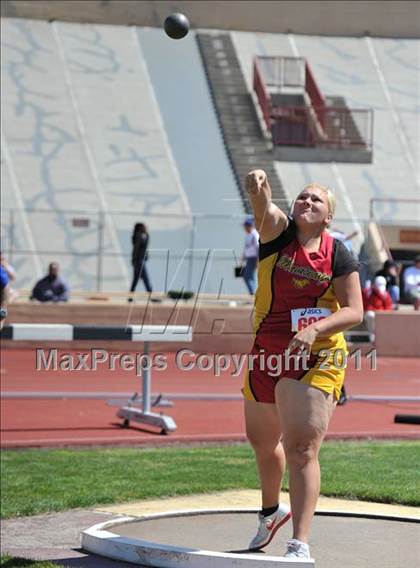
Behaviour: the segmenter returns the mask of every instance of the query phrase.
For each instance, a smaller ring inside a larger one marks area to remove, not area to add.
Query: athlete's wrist
[[[310,326],[309,325],[315,334],[317,338],[322,332],[322,326],[321,322],[316,322]]]

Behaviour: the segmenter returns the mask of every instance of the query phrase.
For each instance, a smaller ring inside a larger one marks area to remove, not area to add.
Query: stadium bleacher
[[[73,289],[127,290],[130,277],[130,235],[134,222],[145,221],[152,236],[150,268],[155,290],[190,288],[207,292],[243,293],[243,283],[233,278],[235,259],[241,254],[243,239],[241,224],[244,209],[227,156],[193,31],[183,42],[171,42],[157,29],[120,26],[81,24],[3,18],[2,145],[2,242],[6,252],[11,249],[18,274],[17,286],[28,288],[51,260],[58,260]],[[416,98],[419,40],[411,39],[353,38],[243,32],[230,32],[249,89],[252,93],[252,60],[257,55],[302,56],[309,61],[321,90],[327,96],[341,96],[354,108],[369,107],[374,110],[374,155],[372,164],[273,162],[286,194],[291,199],[301,187],[314,179],[335,189],[338,196],[337,224],[347,232],[359,229],[356,250],[363,243],[371,198],[417,198],[420,180],[417,166],[419,109]],[[420,217],[420,204],[377,203],[376,212],[385,224],[414,224]],[[193,263],[189,256],[189,248],[196,249]]]
[[[374,159],[372,164],[327,164],[277,162],[277,167],[286,189],[291,196],[310,181],[317,180],[336,189],[338,196],[337,217],[352,219],[353,227],[358,228],[358,222],[369,219],[369,198],[405,197],[418,198],[420,183],[417,157],[420,151],[418,133],[420,110],[416,102],[418,91],[415,72],[419,70],[419,41],[415,39],[347,38],[312,36],[289,34],[256,34],[245,32],[234,32],[233,36],[250,90],[252,90],[252,62],[256,55],[288,56],[303,57],[309,61],[323,94],[327,96],[343,96],[350,107],[359,108],[368,107],[374,109]],[[420,219],[420,204],[413,210],[411,218],[405,205],[383,204],[381,214],[382,219],[393,222]],[[376,53],[376,61],[371,54]]]

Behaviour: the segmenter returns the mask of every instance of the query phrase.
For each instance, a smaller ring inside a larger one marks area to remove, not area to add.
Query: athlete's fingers
[[[301,342],[297,339],[293,338],[290,342],[287,349],[291,352],[292,352],[300,348],[301,346]]]
[[[266,173],[262,170],[253,170],[247,174],[245,179],[245,183],[247,191],[253,194],[257,194],[260,192],[267,180]]]
[[[252,177],[247,180],[246,187],[247,191],[252,194],[259,194],[261,189],[255,177]]]
[[[256,180],[258,185],[259,189],[262,189],[265,185],[267,181],[267,176],[264,170],[257,170],[255,173]]]
[[[247,189],[248,193],[254,194],[258,194],[260,190],[255,176],[252,171],[251,173],[250,173],[246,176],[245,181],[246,191]]]
[[[291,352],[297,351],[298,356],[299,355],[304,355],[306,351],[306,353],[310,354],[312,345],[309,342],[301,340],[300,339],[295,337],[290,342],[287,349]]]
[[[255,169],[250,172],[250,175],[253,175],[257,180],[261,182],[265,181],[265,180],[267,176],[265,171],[261,169]]]

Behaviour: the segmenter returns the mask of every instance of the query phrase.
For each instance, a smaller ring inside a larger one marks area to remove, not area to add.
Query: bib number
[[[291,310],[291,319],[292,325],[291,329],[295,332],[299,331],[307,327],[312,324],[325,318],[332,314],[331,310],[324,308],[303,308],[295,309]]]

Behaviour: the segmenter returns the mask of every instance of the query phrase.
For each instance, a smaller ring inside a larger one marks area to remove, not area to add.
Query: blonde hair
[[[326,193],[328,202],[328,206],[330,215],[333,217],[335,212],[336,206],[336,199],[335,195],[330,188],[327,187],[317,183],[311,183],[305,187],[304,189],[314,188],[319,189]]]

